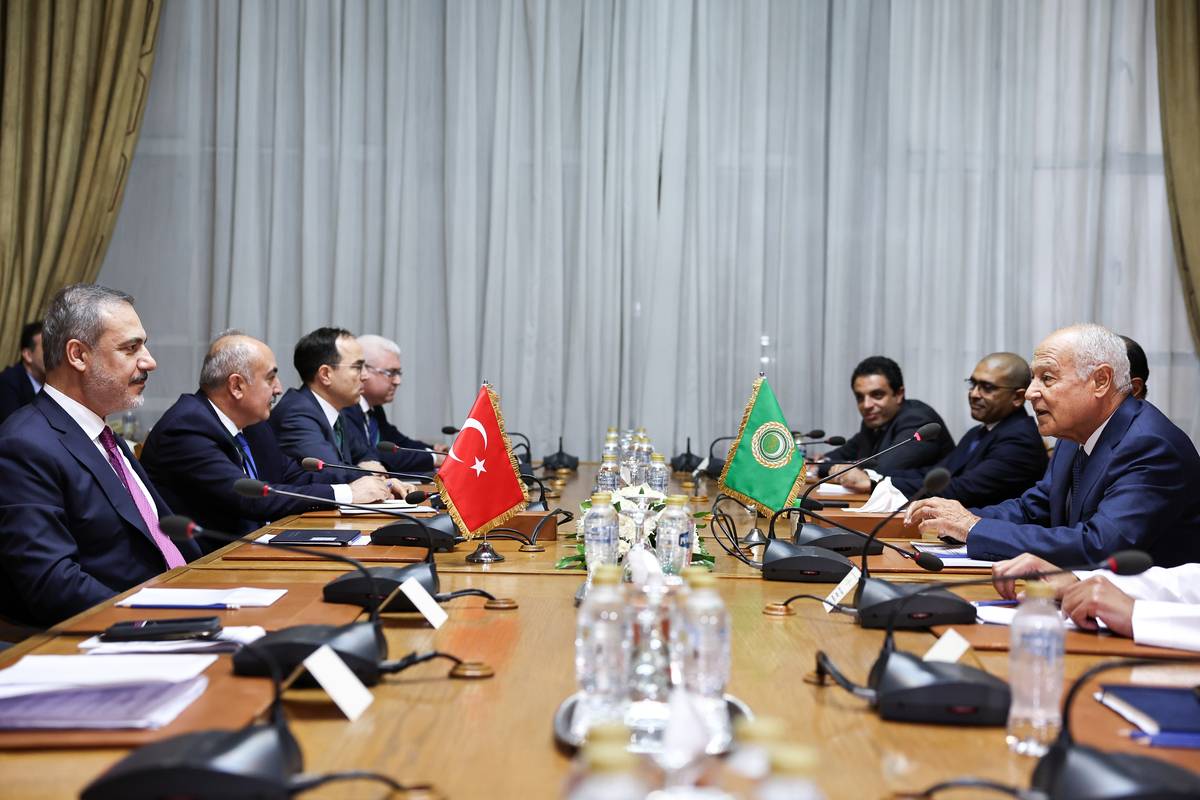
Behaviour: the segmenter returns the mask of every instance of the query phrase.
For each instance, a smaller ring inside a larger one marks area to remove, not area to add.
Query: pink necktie
[[[114,432],[106,425],[98,438],[106,451],[110,463],[133,500],[155,543],[159,548],[166,561],[168,568],[180,567],[186,563],[176,545],[162,532],[156,515],[151,511],[149,499],[135,485],[128,474],[123,456],[118,447]]]

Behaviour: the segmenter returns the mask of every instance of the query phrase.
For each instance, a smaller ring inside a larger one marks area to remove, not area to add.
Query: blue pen
[[[1131,731],[1130,738],[1134,741],[1141,744],[1158,747],[1183,748],[1195,749],[1200,748],[1200,734],[1187,732],[1164,732],[1154,735],[1150,735],[1140,731]]]
[[[976,601],[973,604],[978,607],[987,606],[1010,607],[1018,605],[1018,600],[1010,600],[1000,599],[998,600]]]
[[[200,605],[192,604],[138,604],[120,606],[124,608],[145,609],[204,609],[227,610],[238,610],[241,606],[222,603]]]

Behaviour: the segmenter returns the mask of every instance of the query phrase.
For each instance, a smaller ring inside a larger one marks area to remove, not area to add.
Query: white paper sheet
[[[118,602],[116,606],[130,608],[199,608],[232,609],[270,606],[287,593],[287,589],[266,589],[247,587],[240,587],[228,589],[195,589],[154,587],[142,589],[133,595]]]
[[[178,683],[196,678],[217,660],[217,656],[210,654],[171,654],[139,655],[105,655],[102,669],[98,668],[99,661],[96,657],[81,655],[26,655],[12,666],[0,671],[0,698],[77,688],[91,688],[136,685],[152,683]]]

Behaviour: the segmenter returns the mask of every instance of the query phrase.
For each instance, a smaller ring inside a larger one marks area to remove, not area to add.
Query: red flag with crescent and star
[[[488,384],[484,384],[435,477],[442,499],[460,531],[467,537],[484,534],[526,508],[527,498],[518,465],[505,430],[498,397]]]

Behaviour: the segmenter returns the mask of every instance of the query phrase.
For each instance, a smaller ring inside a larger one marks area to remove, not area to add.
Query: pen
[[[123,608],[149,609],[204,609],[227,610],[239,610],[242,606],[235,604],[218,603],[212,604],[139,604],[122,605]]]
[[[987,606],[1010,607],[1017,606],[1019,601],[1015,600],[1010,600],[1001,599],[997,600],[975,601],[974,605],[978,607]]]

